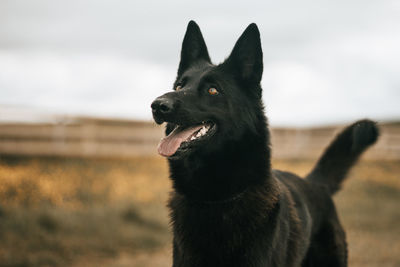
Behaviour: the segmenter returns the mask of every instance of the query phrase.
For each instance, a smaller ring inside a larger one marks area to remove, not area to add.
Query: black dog
[[[291,173],[271,169],[269,133],[261,99],[262,91],[260,84],[263,70],[262,53],[259,30],[255,24],[249,25],[235,45],[231,54],[222,64],[216,65],[211,63],[203,37],[197,24],[190,21],[182,45],[181,58],[174,90],[156,99],[151,105],[154,118],[157,123],[167,122],[166,137],[161,140],[158,150],[161,155],[168,157],[174,192],[169,203],[174,236],[173,243],[173,267],[255,266],[347,266],[347,252],[345,234],[339,222],[331,195],[337,191],[349,170],[363,151],[377,140],[378,130],[374,122],[367,120],[358,121],[341,132],[327,149],[312,172],[304,180]]]

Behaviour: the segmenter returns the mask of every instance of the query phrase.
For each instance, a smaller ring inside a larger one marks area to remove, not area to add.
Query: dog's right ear
[[[199,27],[194,21],[190,21],[188,25],[182,45],[181,58],[178,70],[178,77],[185,71],[194,63],[203,60],[210,63],[211,62],[205,42]]]

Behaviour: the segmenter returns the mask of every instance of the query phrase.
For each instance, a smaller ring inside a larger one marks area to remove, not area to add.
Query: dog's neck
[[[249,188],[257,185],[264,184],[270,177],[271,168],[270,159],[269,132],[265,121],[261,120],[258,126],[257,133],[250,131],[245,132],[239,141],[234,141],[228,142],[217,151],[206,155],[196,154],[180,160],[170,160],[171,176],[175,190],[180,194],[194,201],[207,202],[229,201],[230,199],[234,199]]]

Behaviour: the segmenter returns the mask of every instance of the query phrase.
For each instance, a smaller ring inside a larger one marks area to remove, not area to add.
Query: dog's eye
[[[182,89],[183,87],[183,86],[179,84],[179,85],[176,86],[175,90],[178,91]]]
[[[217,95],[219,93],[217,89],[213,87],[212,87],[208,89],[208,93],[211,95]]]

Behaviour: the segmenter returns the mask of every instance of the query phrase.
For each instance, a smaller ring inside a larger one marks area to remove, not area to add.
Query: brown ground
[[[158,157],[144,157],[121,159],[92,159],[1,156],[0,161],[0,266],[115,266],[154,267],[171,266],[170,234],[168,228],[168,214],[165,205],[170,187],[170,183],[167,177],[167,166],[164,160]],[[400,174],[400,161],[362,161],[353,171],[343,190],[334,197],[344,226],[347,231],[351,266],[400,266]],[[314,162],[303,160],[279,160],[274,162],[274,167],[305,175],[311,168]]]

